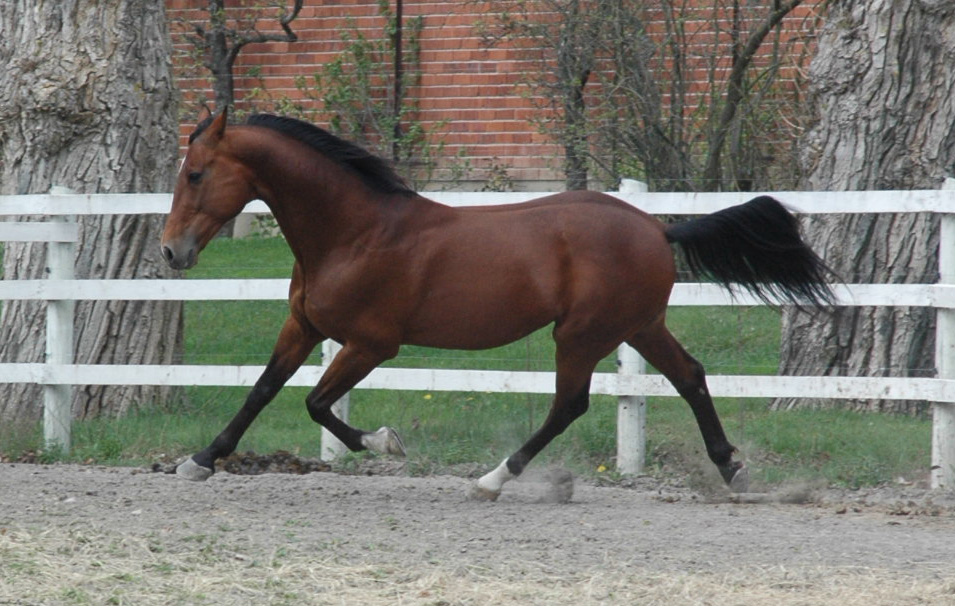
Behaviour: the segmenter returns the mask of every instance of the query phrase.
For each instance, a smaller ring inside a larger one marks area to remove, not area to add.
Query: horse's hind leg
[[[699,362],[689,355],[670,333],[661,319],[626,341],[671,382],[683,398],[689,403],[700,429],[709,457],[717,467],[728,486],[735,492],[745,492],[748,488],[748,473],[743,463],[732,459],[736,448],[728,442],[706,385],[704,368]]]
[[[392,356],[376,354],[368,350],[346,344],[333,360],[317,385],[306,398],[307,408],[312,419],[326,428],[352,451],[370,450],[383,453],[404,456],[405,452],[403,444],[397,434],[392,428],[384,427],[375,432],[364,431],[351,426],[335,416],[331,409],[332,405],[350,390],[381,362]]]

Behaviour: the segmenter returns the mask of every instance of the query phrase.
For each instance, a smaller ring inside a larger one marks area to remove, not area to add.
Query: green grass
[[[766,399],[722,399],[716,403],[731,441],[740,447],[758,482],[772,484],[796,480],[819,480],[848,486],[869,485],[928,472],[931,425],[929,420],[831,410],[768,411]],[[494,465],[520,445],[547,416],[549,395],[355,390],[351,396],[351,423],[371,430],[385,424],[397,427],[408,449],[408,471],[427,474],[461,464]],[[74,449],[67,458],[58,453],[45,453],[44,460],[94,461],[109,464],[139,464],[192,452],[205,446],[241,406],[246,388],[186,388],[184,400],[167,409],[135,413],[121,420],[101,419],[74,423]],[[668,317],[672,331],[712,374],[775,374],[779,348],[779,317],[773,310],[755,308],[672,308]],[[288,309],[283,301],[258,302],[189,302],[185,310],[185,362],[192,364],[265,364]],[[664,474],[710,468],[689,406],[677,398],[651,398],[648,407],[649,472]],[[584,474],[612,476],[613,460],[615,449],[616,399],[594,396],[590,411],[546,449],[534,464],[560,463]],[[553,347],[548,328],[509,346],[482,352],[445,351],[407,346],[390,366],[483,369],[553,370]],[[286,388],[256,421],[238,448],[262,452],[286,450],[312,457],[318,456],[320,430],[310,420],[304,408],[305,388]],[[189,278],[236,277],[288,277],[292,263],[291,253],[280,239],[214,240]],[[0,429],[0,453],[15,457],[24,451],[39,450],[42,441],[38,426],[21,430]],[[597,371],[614,372],[614,360],[603,361]],[[317,353],[308,363],[319,364]]]

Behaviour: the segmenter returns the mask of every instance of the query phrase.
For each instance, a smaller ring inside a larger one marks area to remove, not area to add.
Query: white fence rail
[[[84,384],[225,385],[251,386],[264,368],[260,366],[155,366],[90,365],[72,364],[72,309],[74,300],[259,300],[286,299],[289,280],[73,280],[73,253],[78,231],[71,217],[90,214],[166,214],[170,203],[169,194],[124,194],[102,195],[50,194],[0,197],[0,216],[47,215],[51,221],[40,223],[0,222],[0,241],[40,241],[49,243],[49,280],[0,280],[0,300],[24,299],[48,301],[47,330],[47,357],[45,363],[0,363],[0,383],[28,382],[44,385],[46,440],[69,447],[69,406],[71,386]],[[772,194],[801,213],[831,213],[926,212],[942,215],[939,284],[839,285],[836,289],[841,305],[934,307],[937,311],[937,378],[741,376],[708,375],[709,391],[717,397],[793,397],[927,400],[933,402],[932,484],[937,487],[955,487],[955,213],[955,181],[949,180],[942,190],[859,192],[780,192]],[[644,464],[644,396],[677,395],[661,376],[644,374],[643,361],[624,345],[617,373],[596,373],[591,393],[618,396],[618,468],[628,473],[638,472]],[[410,390],[551,393],[555,382],[551,372],[404,369],[379,368],[359,384],[357,388]],[[614,194],[651,213],[672,215],[709,213],[751,199],[755,194],[728,193],[708,194],[645,193],[633,187]],[[741,293],[734,298],[713,284],[677,284],[670,305],[759,305],[759,300]],[[434,199],[453,206],[498,204],[523,201],[542,193],[466,193],[446,192],[429,194]],[[324,366],[301,368],[287,384],[313,387],[324,370]],[[244,212],[263,213],[269,210],[259,201],[251,203]]]

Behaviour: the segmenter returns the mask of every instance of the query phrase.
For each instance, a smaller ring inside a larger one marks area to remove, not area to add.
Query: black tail
[[[690,269],[697,274],[709,277],[730,290],[736,283],[771,305],[777,303],[774,298],[799,306],[808,303],[818,307],[835,303],[835,296],[824,277],[832,272],[824,263],[801,239],[795,217],[778,201],[768,196],[760,196],[744,204],[728,208],[694,220],[669,226],[666,231],[668,241],[679,244],[685,253]]]

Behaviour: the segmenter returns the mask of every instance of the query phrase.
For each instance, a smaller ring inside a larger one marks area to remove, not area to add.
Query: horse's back
[[[611,195],[600,192],[585,190],[575,190],[556,193],[517,203],[457,207],[458,212],[471,213],[506,214],[544,209],[556,209],[562,207],[576,207],[581,209],[585,212],[598,212],[597,209],[616,209],[635,214],[650,223],[656,223],[656,219],[639,209]]]
[[[511,251],[515,258],[545,255],[571,265],[596,263],[605,272],[615,270],[642,273],[647,269],[664,270],[672,263],[672,253],[664,233],[664,225],[654,217],[610,195],[588,191],[573,191],[556,194],[517,204],[479,207],[465,207],[457,209],[459,224],[455,230],[473,230],[474,235]]]

